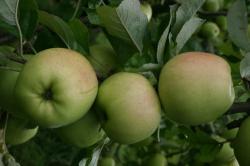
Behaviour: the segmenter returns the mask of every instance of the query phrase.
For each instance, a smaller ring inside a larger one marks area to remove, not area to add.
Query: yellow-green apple
[[[54,128],[69,124],[81,118],[89,110],[95,99],[98,88],[98,82],[94,70],[87,59],[82,55],[72,50],[63,48],[52,48],[39,52],[37,55],[30,58],[21,71],[16,83],[14,93],[17,103],[21,110],[27,114],[34,123],[44,127]]]
[[[118,143],[129,144],[135,143],[147,138],[156,130],[159,124],[161,116],[160,111],[161,109],[158,97],[154,89],[148,80],[140,74],[124,72],[120,72],[113,75],[108,78],[100,85],[96,101],[97,105],[97,111],[102,115],[103,119],[102,125],[107,135],[112,139],[118,142]]]
[[[167,117],[180,123],[190,125],[197,125],[215,120],[229,109],[233,102],[235,97],[231,75],[230,67],[224,59],[218,56],[212,54],[201,52],[188,52],[176,56],[167,62],[161,70],[158,87],[159,95]]]

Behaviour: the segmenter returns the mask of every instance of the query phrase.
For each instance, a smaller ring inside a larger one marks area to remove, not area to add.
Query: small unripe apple
[[[150,4],[146,2],[142,2],[141,7],[142,12],[147,16],[148,21],[150,21],[152,17],[152,9]]]
[[[218,26],[213,22],[207,22],[203,24],[200,30],[200,34],[204,37],[209,39],[214,38],[219,36],[220,32],[220,30]]]
[[[98,166],[115,166],[116,164],[115,160],[111,157],[105,157],[99,160],[101,161],[98,162]]]
[[[99,77],[105,78],[114,70],[118,67],[118,58],[116,54],[111,46],[102,44],[97,44],[99,45],[94,45],[90,47],[90,55],[88,58],[90,62],[94,68],[96,72]]]
[[[157,128],[159,124],[161,116],[160,113],[161,107],[156,93],[154,89],[150,83],[146,78],[139,74],[133,73],[121,72],[113,75],[106,79],[101,85],[98,92],[96,103],[99,114],[103,114],[103,128],[106,133],[110,138],[119,143],[126,144],[130,144],[138,142],[150,136]]]
[[[188,52],[176,56],[166,63],[162,69],[160,75],[158,88],[161,101],[166,113],[166,116],[175,121],[183,124],[192,125],[197,125],[215,120],[217,118],[227,111],[234,101],[234,92],[230,67],[228,63],[222,58],[212,54],[201,52]]]
[[[221,9],[223,9],[225,4],[224,0],[218,0],[220,8]]]
[[[216,18],[216,22],[219,27],[224,31],[227,31],[227,20],[226,16],[219,16]]]
[[[157,153],[155,154],[154,154],[146,158],[147,159],[143,162],[143,166],[166,166],[168,165],[166,157],[162,154],[161,153]]]
[[[81,118],[89,110],[95,99],[97,93],[98,85],[97,79],[94,70],[86,58],[82,55],[72,50],[63,48],[52,48],[40,52],[31,58],[29,60],[22,69],[16,83],[14,93],[17,104],[22,111],[26,113],[33,122],[44,127],[54,128],[69,124]]]
[[[248,117],[248,118],[244,120],[239,129],[237,136],[234,141],[233,143],[233,147],[234,149],[235,155],[238,161],[240,166],[249,166],[250,162],[249,153],[250,155],[250,148],[249,144],[250,140],[250,132],[249,134],[250,128],[250,117]]]
[[[205,11],[212,12],[216,12],[220,10],[220,4],[219,0],[206,0],[203,6],[203,8]]]
[[[30,128],[27,127],[28,121],[25,119],[15,118],[10,116],[8,119],[5,138],[7,144],[14,145],[16,145],[21,144],[26,142],[35,136],[38,130],[38,127],[34,127]]]
[[[101,129],[101,125],[96,117],[94,112],[92,111],[94,110],[91,110],[79,120],[66,126],[65,126],[55,129],[56,133],[59,135],[62,140],[68,143],[76,146],[82,148],[88,147],[93,145],[99,141],[103,138],[104,134],[103,130]]]
[[[231,148],[230,143],[227,143],[223,144],[223,145],[218,154],[216,155],[215,160],[216,163],[231,163],[235,158],[234,151],[232,147]]]

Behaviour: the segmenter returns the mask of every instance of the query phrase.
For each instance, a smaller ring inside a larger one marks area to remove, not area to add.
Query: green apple
[[[126,144],[132,144],[143,140],[150,136],[157,128],[159,126],[161,115],[160,113],[161,109],[158,97],[154,89],[146,78],[139,74],[133,73],[121,72],[113,75],[108,78],[100,85],[96,101],[97,105],[97,109],[99,113],[105,117],[102,125],[106,133],[110,138],[119,143]]]
[[[209,39],[214,38],[219,36],[220,32],[220,30],[218,26],[213,22],[207,22],[203,24],[200,30],[200,34],[204,37]]]
[[[238,161],[240,166],[249,166],[250,162],[249,153],[250,155],[250,143],[249,145],[250,139],[250,132],[249,134],[250,126],[250,117],[248,117],[248,118],[244,120],[240,127],[237,135],[234,142],[233,141],[233,146],[235,154],[236,157]]]
[[[103,130],[101,130],[101,125],[96,117],[95,112],[94,114],[93,110],[91,110],[79,120],[66,126],[65,126],[55,129],[56,133],[60,136],[61,139],[68,143],[76,146],[82,148],[88,147],[93,145],[99,141],[103,138],[104,134]]]
[[[90,47],[90,55],[88,58],[90,62],[93,66],[96,72],[99,77],[105,78],[114,70],[118,67],[118,59],[116,54],[111,46],[102,44],[98,44]]]
[[[219,16],[217,17],[216,18],[216,23],[223,31],[227,31],[227,20],[226,16]]]
[[[240,166],[237,160],[236,159],[227,166]]]
[[[215,160],[216,163],[231,163],[235,158],[234,151],[232,147],[231,149],[230,143],[227,143],[223,144],[223,145],[218,154],[216,155]]]
[[[203,9],[206,11],[211,12],[215,12],[219,11],[221,6],[220,7],[220,3],[219,0],[206,0],[203,6]]]
[[[164,155],[160,153],[155,153],[157,154],[154,154],[146,158],[147,159],[143,162],[143,166],[166,166],[168,165],[167,160]]]
[[[218,0],[220,8],[221,9],[223,9],[225,4],[224,0]]]
[[[152,136],[149,137],[141,141],[134,144],[132,145],[135,147],[144,147],[150,145],[154,140]]]
[[[115,160],[111,157],[105,157],[99,160],[101,161],[98,162],[98,166],[115,166],[116,165]]]
[[[89,110],[95,99],[98,87],[98,82],[94,70],[86,58],[73,50],[61,48],[52,48],[39,52],[37,55],[32,57],[24,66],[17,80],[14,93],[17,103],[21,110],[27,114],[34,123],[44,127],[54,128],[69,124],[81,118]]]
[[[180,123],[190,125],[197,125],[215,120],[229,109],[234,100],[234,92],[230,68],[229,64],[222,58],[212,54],[201,52],[188,52],[176,56],[166,63],[162,69],[160,75],[158,88],[161,101],[166,113],[167,117]]]
[[[147,2],[142,2],[141,5],[141,9],[143,13],[147,16],[148,21],[150,21],[152,17],[152,9],[151,5]]]
[[[16,145],[21,144],[26,142],[35,136],[38,130],[38,127],[33,127],[31,128],[27,127],[28,123],[29,122],[25,119],[22,119],[9,116],[8,122],[7,125],[5,139],[7,144],[14,145]]]

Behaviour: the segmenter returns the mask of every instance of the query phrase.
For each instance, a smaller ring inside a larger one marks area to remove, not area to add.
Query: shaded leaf
[[[248,55],[247,53],[241,62],[240,65],[240,71],[241,77],[247,79],[249,82],[250,80],[250,53],[248,53]]]
[[[204,20],[196,17],[194,17],[192,18],[184,24],[182,28],[178,34],[176,38],[176,54],[178,54],[184,46],[186,43],[197,29],[198,28],[204,23]]]
[[[157,50],[157,62],[161,65],[165,64],[164,63],[164,55],[165,47],[167,43],[171,24],[173,19],[174,12],[175,12],[177,7],[176,5],[171,7],[170,8],[170,19],[168,25],[164,31],[158,43]]]
[[[17,37],[18,37],[18,33],[15,25],[9,25],[9,24],[5,22],[0,18],[0,27],[1,31],[7,32]]]
[[[10,25],[16,25],[15,17],[16,13],[16,9],[17,5],[16,7],[18,1],[16,0],[0,0],[0,15],[3,20]]]
[[[19,20],[22,32],[22,33],[26,39],[29,39],[33,37],[36,27],[38,23],[38,6],[35,0],[20,0],[19,6],[19,10],[20,14]]]
[[[97,12],[104,26],[109,34],[128,43],[133,46],[141,53],[142,53],[143,47],[143,43],[144,33],[145,33],[148,21],[146,15],[143,14],[140,8],[140,2],[137,0],[124,0],[117,8],[113,8],[108,6],[98,7]]]
[[[74,19],[69,22],[69,25],[74,35],[75,39],[76,39],[78,44],[79,44],[79,47],[83,48],[84,52],[88,54],[89,52],[89,35],[88,28],[78,19]]]
[[[100,25],[101,23],[100,19],[98,15],[99,14],[97,14],[95,9],[86,9],[88,8],[84,9],[87,14],[89,22],[92,24],[96,25]]]
[[[246,5],[245,0],[237,0],[231,7],[228,12],[227,20],[228,24],[228,29],[229,35],[232,41],[239,47],[244,50],[248,52],[250,51],[250,42],[247,33],[248,22],[247,13],[247,9]]]
[[[76,50],[77,48],[77,43],[75,39],[74,35],[67,23],[65,22],[60,18],[56,16],[43,11],[39,11],[39,22],[47,27],[58,35],[67,47]]]
[[[173,27],[173,31],[172,32],[174,37],[176,37],[179,32],[184,24],[191,18],[193,17],[203,4],[206,1],[204,0],[183,0],[182,2],[181,0],[181,5],[178,9],[176,13],[176,21]]]

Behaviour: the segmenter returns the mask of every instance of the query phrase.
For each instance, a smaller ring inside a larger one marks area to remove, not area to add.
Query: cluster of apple
[[[211,19],[203,24],[200,30],[200,32],[201,36],[206,38],[211,39],[215,38],[219,36],[221,32],[226,32],[227,30],[227,19],[225,15],[220,15],[218,16],[217,16],[213,19]],[[228,8],[231,4],[231,1],[217,0],[206,0],[201,10],[205,13],[203,14],[218,12]]]
[[[5,70],[0,72],[1,78],[0,87],[2,90],[1,95],[1,107],[11,113],[8,123],[6,133],[6,142],[9,144],[17,144],[25,142],[35,135],[39,126],[47,128],[52,128],[65,141],[79,147],[87,147],[96,143],[102,139],[105,134],[114,141],[123,144],[133,144],[145,139],[154,133],[159,125],[161,117],[161,104],[165,111],[165,115],[170,119],[182,124],[189,125],[197,125],[209,122],[214,120],[226,112],[234,100],[234,91],[230,71],[230,67],[225,60],[218,56],[212,54],[200,52],[192,52],[184,53],[173,58],[164,65],[160,74],[158,88],[159,98],[156,90],[144,76],[136,73],[118,72],[108,77],[98,86],[98,82],[95,70],[99,72],[101,68],[93,69],[92,65],[99,60],[93,56],[89,60],[77,52],[68,49],[60,48],[52,48],[40,52],[36,55],[32,56],[22,68],[21,72],[7,71]],[[91,48],[91,53],[97,53],[98,46]]]

